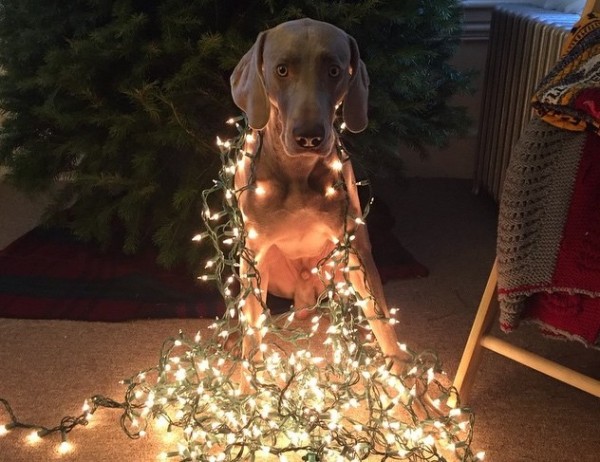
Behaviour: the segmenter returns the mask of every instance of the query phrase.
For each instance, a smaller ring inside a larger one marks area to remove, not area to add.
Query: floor
[[[454,375],[494,258],[497,207],[488,197],[473,194],[468,180],[411,178],[399,184],[384,182],[375,185],[376,194],[391,207],[396,219],[394,231],[402,244],[431,271],[427,278],[390,282],[384,287],[389,304],[400,309],[398,333],[401,339],[416,350],[430,349],[437,352],[450,378]],[[152,321],[112,324],[45,321],[0,320],[0,368],[3,372],[0,382],[0,396],[9,399],[23,415],[48,420],[48,425],[66,413],[73,412],[75,396],[86,396],[97,391],[118,393],[117,380],[156,359],[161,339],[173,332],[181,322],[176,320]],[[486,352],[469,402],[476,415],[473,447],[487,452],[486,461],[503,462],[597,462],[600,448],[597,426],[600,419],[600,400],[576,389],[505,359],[491,352]],[[95,436],[80,436],[79,444],[87,447],[60,460],[86,461],[145,460],[147,448],[129,440],[109,425],[117,419],[105,419],[95,424]],[[600,378],[600,353],[586,349],[577,344],[545,340],[532,329],[524,328],[507,337],[512,342],[558,360],[566,365]],[[36,223],[44,204],[23,197],[0,183],[0,249]],[[0,437],[0,460],[12,462],[59,459],[44,449],[22,449],[20,441]],[[185,328],[195,328],[200,321],[190,321]]]

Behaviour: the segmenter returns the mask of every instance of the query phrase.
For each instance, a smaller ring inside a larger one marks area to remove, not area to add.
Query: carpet
[[[209,283],[199,283],[185,268],[165,269],[156,264],[156,254],[152,249],[131,257],[116,250],[103,251],[93,244],[80,242],[65,229],[37,227],[0,251],[0,317],[31,319],[61,319],[116,322],[136,319],[169,318],[196,318],[221,316],[223,309],[222,300],[217,290]],[[369,215],[368,226],[373,247],[373,254],[383,282],[396,279],[403,279],[427,276],[428,270],[403,248],[392,232],[394,220],[384,203],[377,202]],[[289,301],[270,296],[269,305],[275,311],[288,309]]]

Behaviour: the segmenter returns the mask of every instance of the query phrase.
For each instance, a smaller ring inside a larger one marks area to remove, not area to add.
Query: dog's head
[[[343,102],[343,116],[347,129],[353,132],[363,131],[367,125],[367,105],[369,80],[365,65],[360,59],[358,47],[354,38],[333,25],[309,19],[302,19],[284,23],[259,35],[256,42],[237,65],[231,77],[232,93],[234,101],[247,115],[250,127],[262,130],[273,116],[271,122],[278,127],[284,149],[289,155],[306,154],[326,154],[332,150],[335,140],[333,128],[336,106]]]

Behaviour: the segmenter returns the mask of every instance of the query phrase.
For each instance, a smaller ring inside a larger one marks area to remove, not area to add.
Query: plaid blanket
[[[178,267],[167,270],[156,265],[156,251],[151,248],[136,255],[125,255],[117,248],[102,250],[93,243],[82,243],[66,229],[37,227],[0,251],[0,318],[68,319],[111,322],[155,318],[195,318],[221,316],[224,310],[223,300],[215,285],[207,283],[200,284],[186,267]],[[427,276],[429,270],[422,265],[402,246],[393,233],[394,217],[383,201],[376,201],[373,205],[367,224],[373,244],[373,255],[383,281]],[[275,312],[289,309],[290,301],[269,295],[269,306]]]

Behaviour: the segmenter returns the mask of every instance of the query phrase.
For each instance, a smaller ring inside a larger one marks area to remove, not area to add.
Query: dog
[[[245,165],[237,171],[234,181],[237,190],[256,182],[239,196],[239,205],[248,234],[247,246],[254,254],[260,282],[245,281],[264,301],[267,292],[293,300],[297,317],[305,318],[323,290],[323,282],[311,271],[334,247],[333,241],[341,238],[345,224],[355,232],[354,247],[357,253],[351,255],[351,265],[363,265],[366,277],[354,270],[350,276],[354,288],[361,294],[372,293],[378,306],[371,299],[362,309],[369,319],[379,313],[389,317],[381,281],[371,253],[371,247],[366,226],[354,218],[362,216],[354,173],[350,161],[345,157],[341,163],[336,149],[337,137],[334,122],[338,105],[342,104],[343,122],[350,132],[360,132],[368,126],[367,112],[369,77],[354,38],[331,24],[306,18],[287,22],[260,33],[255,43],[235,67],[230,79],[234,103],[246,114],[250,128],[261,132],[262,149],[252,168],[247,157]],[[395,360],[402,356],[394,328],[389,322],[373,318],[371,328],[384,354]],[[248,296],[243,312],[250,326],[259,327],[263,310],[261,300]],[[255,350],[262,337],[258,332],[253,336],[245,336],[242,348],[245,357]],[[341,172],[347,193],[333,187]],[[239,273],[248,271],[248,263],[242,260]],[[345,214],[345,205],[349,203],[349,213]]]

